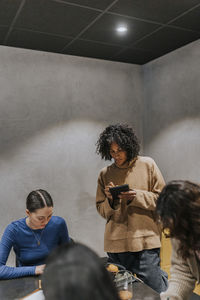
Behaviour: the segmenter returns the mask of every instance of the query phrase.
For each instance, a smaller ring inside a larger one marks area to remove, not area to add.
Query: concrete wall
[[[187,179],[200,182],[200,164],[199,160],[200,146],[199,134],[200,130],[200,103],[199,99],[200,89],[200,40],[149,63],[142,67],[134,65],[83,58],[5,47],[0,47],[0,193],[0,236],[7,224],[14,220],[25,216],[25,200],[28,193],[32,190],[39,188],[47,189],[53,197],[55,204],[55,214],[64,217],[68,224],[70,234],[74,239],[85,243],[97,251],[100,255],[104,255],[103,246],[104,220],[96,213],[95,202],[96,181],[99,171],[105,164],[95,153],[95,144],[99,134],[106,125],[117,122],[127,122],[133,125],[144,146],[144,153],[154,158],[167,181],[173,179]],[[13,255],[9,262],[13,264]]]
[[[143,67],[144,85],[144,100],[145,104],[144,123],[144,145],[145,153],[155,158],[164,175],[167,181],[174,179],[187,179],[200,183],[200,161],[199,157],[200,151],[200,69],[200,41],[196,41],[169,54],[147,64]]]
[[[133,65],[40,52],[6,47],[0,47],[0,187],[0,235],[2,234],[5,226],[14,220],[25,216],[25,200],[28,193],[34,189],[43,188],[50,192],[55,202],[55,215],[59,215],[65,218],[68,224],[70,234],[74,239],[86,243],[103,256],[103,237],[105,221],[97,214],[95,204],[96,182],[99,171],[106,164],[95,154],[95,144],[99,134],[107,124],[119,122],[128,122],[134,126],[140,138],[142,139],[142,110],[141,67]]]

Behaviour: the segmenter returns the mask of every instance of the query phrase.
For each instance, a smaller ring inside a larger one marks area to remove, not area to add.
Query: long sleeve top
[[[13,222],[7,226],[2,237],[0,244],[0,279],[8,279],[32,275],[35,275],[35,269],[37,265],[41,265],[45,263],[45,260],[49,254],[56,246],[60,244],[69,242],[69,238],[67,226],[64,219],[60,217],[56,216],[52,216],[50,220],[44,229],[34,230],[27,226],[26,221],[26,217]],[[18,267],[10,267],[5,265],[12,247],[16,255],[16,259],[18,263]],[[38,245],[38,241],[40,241],[40,245]]]
[[[200,280],[200,263],[194,251],[192,251],[190,255],[187,259],[183,259],[177,252],[179,245],[179,241],[175,239],[171,239],[172,244],[172,248],[171,267],[170,272],[171,276],[169,282],[169,286],[167,290],[161,294],[161,299],[164,300],[170,299],[175,300],[185,300],[189,299],[195,286],[196,280],[199,284]]]
[[[141,251],[145,249],[151,249],[160,247],[160,229],[156,223],[155,214],[156,201],[158,196],[165,184],[161,173],[153,159],[149,157],[138,156],[136,159],[118,168],[115,163],[102,169],[99,175],[96,198],[96,204],[99,214],[106,219],[106,225],[104,237],[104,250],[107,252],[119,253],[120,252],[134,252]],[[113,181],[114,185],[129,184],[129,188],[136,190],[136,196],[128,205],[123,201],[116,207],[112,207],[104,191],[105,187],[108,183]]]

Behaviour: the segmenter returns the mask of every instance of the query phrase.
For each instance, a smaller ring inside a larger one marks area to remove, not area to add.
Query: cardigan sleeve
[[[136,191],[136,195],[132,202],[128,205],[131,206],[135,206],[144,209],[153,211],[156,207],[156,201],[159,195],[165,184],[163,177],[159,169],[153,159],[150,159],[151,163],[149,171],[149,181],[148,186],[149,184],[149,190],[133,189]]]
[[[161,294],[161,298],[162,300],[173,299],[171,300],[176,299],[185,300],[189,299],[195,286],[196,279],[194,275],[191,271],[191,267],[190,266],[189,261],[195,260],[194,256],[184,260],[177,252],[179,243],[176,239],[172,239],[172,250],[171,267],[170,271],[171,275],[171,277],[169,281],[169,286],[166,292],[162,293]],[[193,265],[196,266],[196,260]]]
[[[6,266],[6,263],[12,247],[14,246],[15,240],[15,234],[17,234],[16,230],[13,225],[14,224],[9,224],[5,230],[0,243],[0,279],[8,279],[21,277],[26,276],[35,275],[35,266],[25,267],[12,267]]]

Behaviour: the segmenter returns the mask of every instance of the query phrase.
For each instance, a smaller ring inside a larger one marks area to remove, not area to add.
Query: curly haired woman
[[[167,276],[160,268],[160,231],[155,219],[155,209],[158,196],[165,184],[162,175],[153,159],[149,157],[139,156],[140,145],[137,137],[131,127],[125,124],[117,124],[108,126],[101,134],[97,142],[97,153],[101,155],[102,159],[115,161],[109,166],[102,169],[99,176],[98,181],[96,200],[97,209],[100,215],[106,219],[106,225],[104,239],[104,248],[108,255],[110,260],[123,265],[129,270],[135,274],[147,284],[158,292],[164,291],[167,286]],[[114,201],[109,191],[110,187],[124,184],[129,184],[129,191],[121,193],[119,197],[119,201]]]
[[[166,292],[161,294],[161,299],[181,299],[185,300],[189,298],[195,286],[195,282],[200,280],[200,186],[192,182],[180,180],[175,180],[168,183],[163,190],[158,198],[156,210],[163,224],[163,230],[167,229],[172,240],[171,277],[169,281],[169,287]]]

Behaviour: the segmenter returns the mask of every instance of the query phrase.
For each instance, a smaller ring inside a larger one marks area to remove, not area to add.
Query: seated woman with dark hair
[[[172,240],[171,277],[169,281],[169,286],[166,292],[161,293],[161,299],[189,299],[195,286],[195,282],[200,280],[200,186],[192,182],[180,180],[176,180],[168,183],[162,191],[157,201],[157,206],[156,210],[162,222],[164,231],[164,233],[166,228]]]
[[[45,297],[46,300],[64,299],[83,300],[119,300],[117,290],[109,274],[99,257],[89,248],[79,243],[75,243],[73,244],[63,245],[59,247],[48,257],[46,267],[42,276],[42,286]]]
[[[50,195],[47,191],[39,189],[40,190],[32,191],[28,196],[26,202],[26,211],[27,217],[20,219],[9,224],[5,230],[0,243],[0,279],[8,279],[26,276],[37,275],[42,274],[45,267],[45,260],[51,251],[59,245],[69,242],[68,230],[64,219],[57,216],[52,216],[53,212],[53,201]],[[17,267],[10,267],[5,265],[12,247],[16,255]]]

